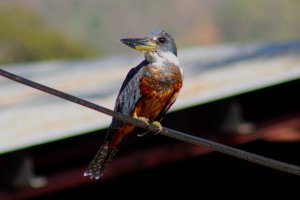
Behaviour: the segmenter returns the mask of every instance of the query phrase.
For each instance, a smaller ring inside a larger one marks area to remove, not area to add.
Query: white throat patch
[[[179,61],[177,57],[173,53],[169,52],[164,52],[161,51],[157,52],[146,52],[145,55],[146,60],[151,63],[155,65],[161,66],[160,65],[164,62],[169,62],[174,64],[178,66],[179,66]]]

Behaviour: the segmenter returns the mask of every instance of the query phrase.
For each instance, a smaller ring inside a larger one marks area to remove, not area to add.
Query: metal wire
[[[295,165],[290,164],[248,152],[232,147],[198,137],[187,134],[182,132],[163,127],[162,131],[158,133],[170,137],[199,146],[205,146],[211,148],[216,151],[229,155],[252,162],[261,165],[281,171],[300,176],[300,167]],[[1,75],[12,80],[28,86],[42,91],[50,94],[81,105],[102,113],[109,115],[115,118],[134,125],[141,127],[150,131],[157,132],[159,131],[157,126],[150,124],[148,125],[141,121],[118,113],[106,108],[85,100],[46,86],[27,79],[11,73],[4,70],[0,69],[0,75]]]

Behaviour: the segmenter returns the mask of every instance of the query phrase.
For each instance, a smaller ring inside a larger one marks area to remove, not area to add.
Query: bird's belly
[[[174,90],[170,89],[163,92],[158,92],[153,90],[151,93],[148,89],[148,91],[143,93],[141,98],[135,106],[132,113],[130,114],[133,116],[144,117],[150,121],[153,121],[160,113],[163,109],[166,103],[165,102],[169,101],[173,93],[173,91]],[[135,127],[135,126],[131,124],[125,123],[122,127],[115,132],[114,138],[111,144],[111,148],[115,148],[121,143],[124,138],[131,134],[131,133]]]
[[[141,80],[140,88],[141,90],[141,97],[131,115],[135,115],[139,117],[144,117],[152,121],[158,116],[165,107],[166,105],[180,89],[181,87],[181,82],[172,82],[168,83],[154,82],[148,81],[150,80],[146,78]]]
[[[142,76],[139,82],[139,87],[140,97],[134,106],[130,113],[132,117],[136,116],[137,117],[143,117],[147,119],[151,122],[155,121],[159,114],[167,108],[174,102],[176,98],[178,93],[182,86],[182,78],[179,71],[175,75],[169,76],[162,76],[154,77],[150,78],[145,76]],[[115,132],[114,138],[111,144],[111,148],[116,148],[126,137],[130,135],[135,128],[135,125],[125,123],[122,127]]]
[[[147,118],[148,119],[151,121],[158,116],[165,106],[166,102],[168,102],[171,97],[172,93],[173,95],[173,90],[171,89],[168,90],[163,92],[152,91],[150,94],[143,94],[138,106],[141,107],[138,109],[141,109],[137,113],[138,116]]]

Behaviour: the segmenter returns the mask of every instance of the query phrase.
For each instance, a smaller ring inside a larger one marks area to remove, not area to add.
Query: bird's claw
[[[140,117],[134,116],[133,118],[137,119],[143,122],[149,127],[149,120],[148,119],[144,117]],[[149,131],[146,132],[142,133],[141,133],[136,136],[141,137],[142,137],[146,135]]]
[[[134,117],[134,118],[139,120],[143,122],[148,126],[149,126],[149,120],[147,118],[143,117]]]
[[[160,122],[159,121],[155,121],[151,123],[157,127],[157,131],[154,133],[156,134],[160,133],[163,129],[163,128]],[[148,119],[144,117],[142,117],[134,116],[133,118],[137,119],[145,123],[148,127],[150,126],[149,119]],[[140,134],[138,134],[138,137],[140,137],[144,136],[147,132]]]
[[[142,137],[146,135],[146,134],[150,132],[148,131],[146,132],[144,132],[137,135],[138,137]]]
[[[162,132],[163,128],[163,127],[159,121],[154,121],[152,124],[156,126],[158,130],[154,133],[157,134],[161,132]]]

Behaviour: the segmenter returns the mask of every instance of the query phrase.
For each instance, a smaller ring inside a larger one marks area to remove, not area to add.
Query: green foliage
[[[0,63],[23,62],[39,60],[52,59],[75,58],[91,57],[96,55],[96,51],[86,45],[81,44],[73,39],[63,35],[49,27],[45,26],[41,18],[38,14],[31,11],[31,10],[19,7],[0,7]]]

